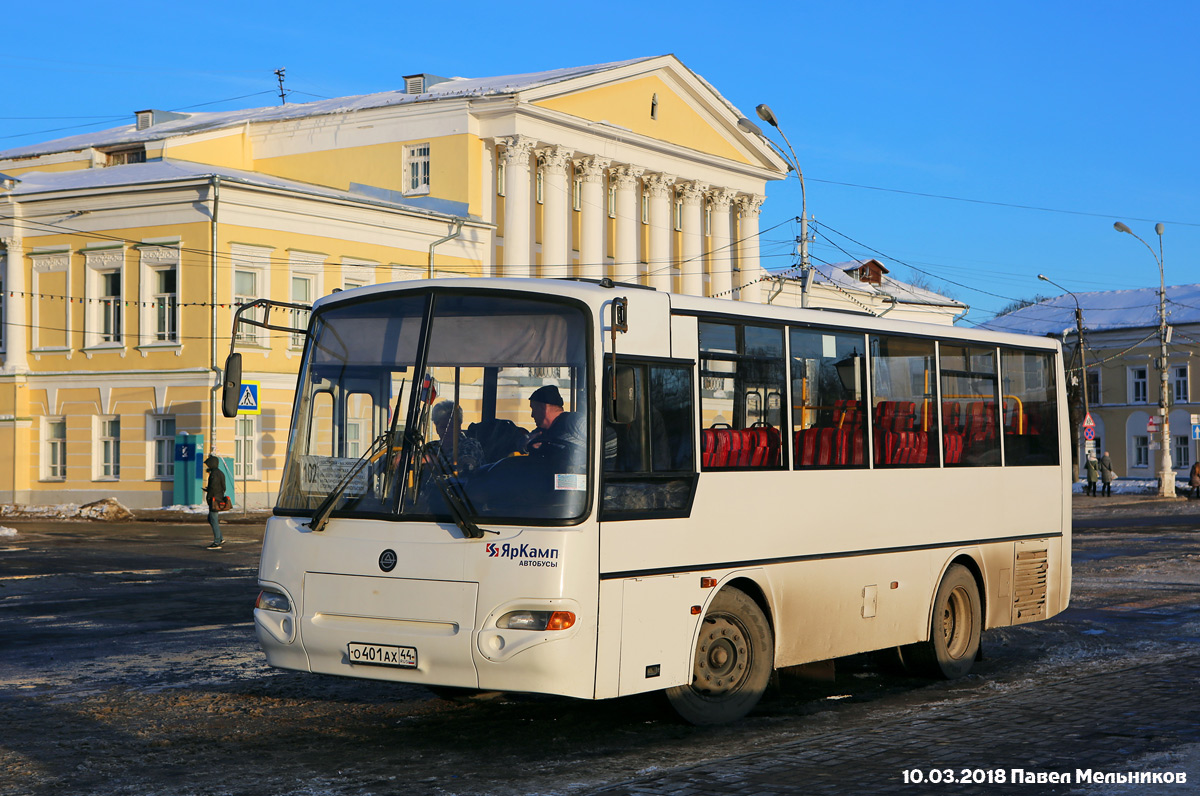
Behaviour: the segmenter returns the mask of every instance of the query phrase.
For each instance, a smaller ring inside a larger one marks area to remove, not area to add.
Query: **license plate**
[[[357,643],[348,643],[348,650],[349,662],[353,664],[386,666],[402,668],[417,668],[417,651],[415,647],[381,645]]]

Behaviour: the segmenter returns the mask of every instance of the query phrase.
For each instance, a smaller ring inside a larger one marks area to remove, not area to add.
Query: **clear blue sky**
[[[441,5],[215,2],[205,4],[135,3],[109,9],[72,0],[53,4],[15,3],[5,10],[5,44],[0,50],[0,149],[123,124],[143,108],[217,110],[276,104],[274,69],[285,66],[291,102],[401,88],[401,75],[419,72],[470,77],[509,74],[673,53],[753,119],[756,104],[769,103],[794,146],[806,178],[809,211],[840,251],[820,235],[812,250],[818,264],[880,254],[901,280],[920,269],[936,288],[972,305],[967,322],[982,322],[1010,300],[1061,292],[1035,278],[1042,271],[1074,292],[1157,286],[1157,265],[1145,246],[1111,228],[1122,219],[1157,249],[1154,221],[1167,224],[1163,242],[1168,285],[1200,281],[1200,3],[1169,0],[1148,6],[1109,2],[902,3],[822,2],[502,4],[472,1]],[[764,262],[776,270],[790,267],[801,203],[797,180],[769,186],[762,219],[763,243]]]

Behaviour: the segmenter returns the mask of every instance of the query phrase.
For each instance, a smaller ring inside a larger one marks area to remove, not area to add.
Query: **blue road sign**
[[[1200,440],[1200,425],[1192,425],[1192,440]]]
[[[260,414],[261,410],[259,402],[259,383],[244,381],[241,386],[241,392],[238,404],[238,414]]]

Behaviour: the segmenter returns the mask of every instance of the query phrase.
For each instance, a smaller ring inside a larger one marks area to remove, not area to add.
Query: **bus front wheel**
[[[667,689],[666,696],[673,709],[688,722],[698,725],[722,724],[742,718],[758,703],[767,687],[773,667],[773,636],[767,619],[755,601],[739,589],[726,588],[716,595],[702,623],[696,646],[692,683]]]
[[[960,564],[951,564],[935,595],[929,641],[905,646],[900,650],[905,663],[920,674],[941,679],[957,679],[968,674],[979,652],[982,623],[981,600],[976,582],[970,571]]]

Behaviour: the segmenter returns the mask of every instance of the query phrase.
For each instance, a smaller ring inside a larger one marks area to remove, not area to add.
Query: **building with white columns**
[[[761,138],[738,128],[739,111],[672,55],[492,78],[446,78],[417,73],[396,78],[405,90],[264,108],[208,113],[132,112],[129,125],[0,151],[0,358],[0,503],[80,503],[113,495],[132,508],[171,504],[174,473],[171,448],[175,433],[203,434],[205,447],[233,460],[239,503],[270,505],[286,440],[299,348],[288,334],[243,333],[244,380],[259,383],[259,413],[226,420],[217,407],[221,369],[236,307],[260,296],[302,305],[336,289],[401,279],[466,276],[605,277],[671,291],[741,300],[793,302],[796,285],[768,278],[759,261],[759,216],[768,182],[785,178],[786,165]],[[853,286],[827,298],[835,305],[854,293]]]

